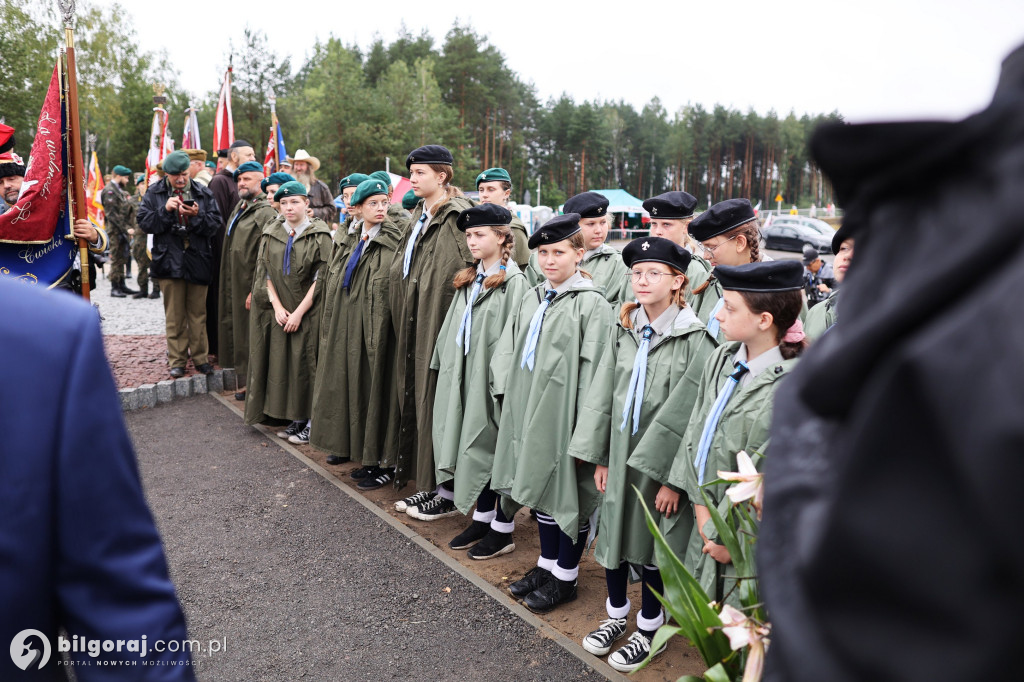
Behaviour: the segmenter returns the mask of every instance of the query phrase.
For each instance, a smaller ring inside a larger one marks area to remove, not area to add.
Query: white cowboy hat
[[[320,160],[316,157],[309,155],[307,151],[303,149],[296,150],[295,156],[286,158],[291,163],[302,161],[308,162],[312,167],[314,171],[318,170],[320,166]]]

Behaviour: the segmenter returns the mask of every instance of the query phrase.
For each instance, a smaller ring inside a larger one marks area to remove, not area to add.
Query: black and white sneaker
[[[583,648],[590,653],[600,657],[608,654],[613,643],[625,635],[627,624],[626,618],[610,618],[601,622],[600,627],[583,638],[582,643]]]
[[[373,477],[366,477],[361,480],[357,487],[361,490],[373,490],[378,489],[391,482],[394,478],[394,469],[377,467]]]
[[[487,534],[474,546],[467,553],[470,558],[476,560],[484,560],[489,559],[509,553],[515,550],[515,545],[512,540],[511,533],[502,533],[489,528]]]
[[[651,641],[643,633],[636,631],[630,637],[626,645],[617,650],[608,657],[607,662],[616,670],[622,672],[631,672],[637,669],[650,654]],[[652,655],[656,656],[665,651],[666,645]]]
[[[294,421],[284,429],[276,433],[277,437],[284,439],[288,439],[292,436],[297,435],[305,426],[305,421]]]
[[[295,444],[308,444],[309,440],[311,427],[307,423],[296,435],[291,435],[288,439],[289,442]]]
[[[406,513],[414,518],[424,521],[433,521],[444,518],[461,514],[452,501],[437,495],[429,501],[416,506],[411,506],[407,508]]]
[[[449,547],[454,550],[468,549],[477,543],[488,534],[490,527],[488,522],[473,520],[469,527],[449,542]]]
[[[424,492],[419,492],[395,503],[395,510],[399,512],[406,512],[408,508],[420,505],[432,499],[436,496],[436,492],[432,491],[422,491]]]
[[[368,466],[364,466],[351,472],[350,477],[356,480],[362,480],[369,477],[375,476],[377,471],[380,468],[376,465],[370,465]]]

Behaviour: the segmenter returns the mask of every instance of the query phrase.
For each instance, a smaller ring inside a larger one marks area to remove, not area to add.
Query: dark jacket
[[[209,189],[194,181],[190,181],[190,192],[199,205],[199,214],[190,218],[184,230],[179,228],[176,212],[165,211],[165,205],[171,193],[166,178],[149,188],[140,205],[137,219],[139,227],[145,232],[154,236],[150,274],[156,278],[184,279],[197,284],[210,284],[214,270],[213,237],[222,225],[222,219],[212,193]]]
[[[846,213],[843,229],[856,240],[854,259],[843,285],[843,317],[806,354],[776,395],[758,561],[764,597],[773,626],[765,679],[770,681],[925,680],[1010,679],[1019,676],[1018,649],[1024,630],[1018,614],[1024,601],[1024,543],[1020,543],[1019,486],[1024,477],[1024,405],[1020,293],[1024,288],[1024,217],[1024,50],[1022,46],[1006,60],[994,99],[987,109],[962,121],[833,126],[819,130],[810,143],[815,160],[832,181]]]
[[[237,185],[232,172],[223,169],[216,173],[209,183],[208,188],[213,194],[216,200],[220,214],[226,226],[226,218],[231,215],[240,198],[237,189]]]

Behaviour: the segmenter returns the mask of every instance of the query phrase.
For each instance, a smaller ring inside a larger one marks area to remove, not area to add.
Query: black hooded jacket
[[[183,279],[196,284],[211,284],[214,266],[213,241],[217,232],[222,226],[222,220],[217,204],[211,191],[197,182],[190,181],[191,196],[199,205],[199,214],[188,219],[186,230],[179,230],[177,212],[165,211],[165,205],[170,196],[170,189],[166,178],[149,187],[138,209],[137,223],[143,231],[154,236],[151,252],[152,262],[150,273],[155,278]]]

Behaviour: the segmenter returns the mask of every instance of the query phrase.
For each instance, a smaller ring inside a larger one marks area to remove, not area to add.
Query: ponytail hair
[[[721,235],[730,239],[741,236],[745,238],[745,242],[750,254],[750,263],[761,262],[760,243],[760,233],[756,219],[755,219],[726,232]],[[698,295],[704,292],[710,285],[714,277],[712,270],[712,275],[693,291],[693,295]]]
[[[573,250],[582,250],[586,251],[586,243],[584,238],[582,232],[578,232],[570,236],[567,240]],[[593,280],[593,276],[581,267],[582,262],[577,263],[577,271],[584,277]]]
[[[673,293],[671,303],[680,308],[687,307],[685,293],[689,285],[689,281],[685,274],[674,267],[669,266],[671,276],[683,276],[683,285]],[[619,318],[622,326],[627,329],[633,329],[633,324],[631,315],[640,305],[637,301],[632,301],[622,305]]]
[[[489,226],[495,235],[502,239],[501,246],[502,250],[501,259],[501,267],[497,274],[491,275],[484,280],[483,285],[485,289],[491,289],[502,285],[506,278],[508,264],[511,259],[514,249],[514,236],[511,230],[511,226]],[[481,261],[478,259],[473,265],[458,271],[453,279],[453,285],[455,289],[460,289],[474,282],[478,273],[476,268]]]
[[[442,187],[445,193],[445,197],[431,207],[432,211],[432,215],[436,215],[439,208],[455,197],[464,197],[463,191],[458,187],[451,184],[454,176],[452,165],[436,163],[438,164],[426,164],[430,169],[436,173],[446,175]]]
[[[790,359],[799,356],[808,345],[803,337],[802,329],[792,335],[793,341],[784,340],[787,334],[798,320],[803,304],[803,292],[799,290],[779,292],[756,292],[738,291],[748,306],[754,314],[769,313],[773,316],[773,322],[776,332],[776,340],[783,358]]]

